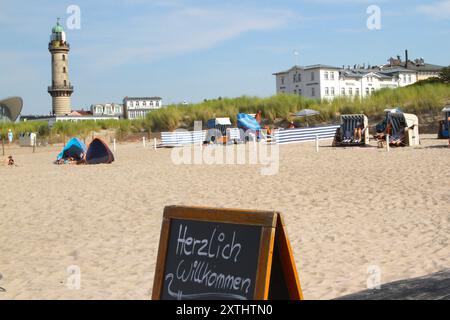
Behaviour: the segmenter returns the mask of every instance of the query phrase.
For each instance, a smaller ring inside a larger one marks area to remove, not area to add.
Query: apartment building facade
[[[333,99],[340,96],[359,97],[366,97],[383,88],[394,88],[406,86],[417,82],[417,75],[414,71],[399,67],[382,69],[364,68],[360,67],[352,68],[341,68],[324,65],[315,65],[306,67],[296,66],[286,71],[279,72],[274,74],[276,78],[276,90],[277,94],[285,93],[299,95],[313,99]]]
[[[125,114],[125,119],[134,119],[145,118],[148,113],[158,109],[162,108],[163,104],[162,103],[162,98],[158,97],[125,97],[123,101],[123,106]]]

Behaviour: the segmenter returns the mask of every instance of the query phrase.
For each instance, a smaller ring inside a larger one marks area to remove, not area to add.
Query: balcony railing
[[[75,88],[71,85],[67,86],[50,86],[48,87],[48,91],[73,91],[74,89]]]
[[[60,43],[62,42],[50,42],[49,45],[49,50],[52,49],[69,49],[70,51],[70,44],[66,42]]]

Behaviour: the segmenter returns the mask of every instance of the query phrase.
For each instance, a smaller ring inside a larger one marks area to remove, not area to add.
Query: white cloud
[[[96,30],[95,35],[89,35],[88,29],[83,29],[87,32],[79,39],[84,38],[82,47],[77,48],[73,47],[74,54],[83,54],[87,58],[98,57],[102,66],[109,67],[130,62],[147,62],[164,57],[184,54],[212,48],[224,42],[238,37],[248,32],[272,30],[286,25],[296,17],[288,11],[248,8],[225,7],[217,8],[181,7],[173,7],[168,12],[156,15],[147,13],[129,18],[119,22],[115,21],[109,25],[101,24],[88,27]]]
[[[425,14],[437,19],[450,19],[450,0],[445,0],[437,2],[427,5],[421,5],[417,7],[418,12]]]

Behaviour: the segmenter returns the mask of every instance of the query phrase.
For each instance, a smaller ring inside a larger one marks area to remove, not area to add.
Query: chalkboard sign
[[[295,265],[281,215],[275,212],[252,211],[193,207],[170,206],[165,208],[152,296],[152,299],[178,300],[246,300],[281,299],[303,299]]]

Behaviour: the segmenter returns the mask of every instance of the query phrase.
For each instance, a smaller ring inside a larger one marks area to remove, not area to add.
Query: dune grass
[[[364,99],[345,97],[339,97],[332,101],[307,99],[303,97],[294,95],[277,95],[265,98],[245,96],[234,98],[222,98],[189,105],[171,105],[151,113],[144,119],[138,120],[120,120],[84,121],[76,123],[66,122],[58,122],[50,129],[46,122],[26,122],[10,123],[0,122],[0,133],[4,138],[10,128],[17,139],[20,132],[37,132],[40,137],[63,137],[76,136],[85,138],[95,131],[106,130],[115,130],[117,138],[121,139],[133,133],[171,131],[180,128],[192,129],[195,121],[202,121],[204,126],[209,119],[216,117],[229,117],[235,125],[237,113],[255,113],[261,109],[266,123],[271,124],[285,120],[291,121],[296,119],[291,114],[305,108],[314,109],[320,111],[320,115],[311,119],[309,123],[329,123],[336,122],[340,114],[346,114],[363,113],[372,118],[381,117],[385,108],[401,107],[405,112],[413,113],[419,115],[438,114],[444,105],[450,103],[450,84],[424,84],[395,89],[383,89]]]
[[[263,112],[263,117],[268,123],[272,123],[280,119],[293,120],[292,113],[305,108],[314,109],[320,111],[320,116],[316,117],[317,122],[328,122],[335,121],[340,114],[346,114],[363,113],[370,117],[381,116],[384,109],[400,106],[405,112],[413,113],[418,115],[439,112],[444,104],[450,102],[450,86],[443,84],[426,84],[418,86],[411,86],[395,89],[383,89],[364,99],[347,97],[340,97],[330,101],[326,100],[318,101],[294,95],[278,95],[266,98],[244,96],[231,99],[227,98],[212,100],[186,106],[178,105],[172,105],[160,110],[150,113],[147,118],[148,124],[154,131],[167,130],[173,130],[180,127],[192,128],[194,121],[201,121],[205,124],[207,120],[216,117],[230,117],[232,121],[236,122],[236,114],[240,112],[247,113],[255,113],[259,110]]]

